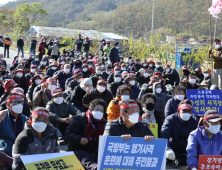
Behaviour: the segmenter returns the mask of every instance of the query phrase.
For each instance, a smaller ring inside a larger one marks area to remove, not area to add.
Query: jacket
[[[163,125],[161,130],[161,134],[160,138],[166,139],[168,140],[168,144],[167,147],[171,149],[177,148],[176,149],[181,151],[182,153],[186,153],[187,141],[189,135],[192,131],[196,129],[198,125],[198,121],[196,117],[191,116],[189,120],[185,122],[181,119],[178,113],[175,113],[167,117],[166,118]],[[172,138],[172,140],[170,143],[169,139]]]
[[[34,59],[31,63],[31,66],[33,64],[37,65],[37,68],[39,66],[41,61],[36,61]]]
[[[66,92],[70,95],[71,95],[76,86],[80,85],[79,84],[75,79],[71,81],[70,81],[65,89]],[[67,78],[67,80],[68,80],[68,79]]]
[[[130,73],[134,73],[136,71],[134,69],[135,63],[133,62],[134,63],[130,63],[128,67],[128,72]]]
[[[30,42],[30,49],[36,49],[36,47],[37,41],[34,39],[33,38]]]
[[[5,151],[4,151],[7,155],[12,156],[12,147],[14,143],[17,136],[15,134],[15,125],[13,125],[11,119],[10,114],[11,114],[8,109],[0,112],[0,115],[3,119],[1,123],[0,121],[0,139],[4,140],[7,144],[7,147]],[[21,115],[22,127],[19,128],[24,129],[24,125],[25,123],[28,119],[28,117]],[[17,120],[16,122],[18,122]]]
[[[114,82],[114,73],[112,73],[108,76],[107,81],[108,85],[109,84],[113,82]]]
[[[96,87],[98,80],[104,80],[104,77],[101,75],[100,75],[95,74],[90,77],[91,78],[93,87],[96,88]]]
[[[29,86],[28,82],[26,77],[24,76],[20,78],[19,78],[15,76],[14,75],[13,79],[16,83],[17,84],[19,85],[16,87],[20,87],[24,90],[24,94],[26,94],[28,90]]]
[[[65,137],[66,135],[66,139],[68,142],[68,151],[79,150],[84,150],[92,154],[98,155],[98,142],[93,140],[88,142],[87,144],[83,145],[80,144],[81,139],[84,138],[85,129],[86,121],[87,121],[85,113],[81,113],[81,114],[74,116],[73,117],[71,122],[68,127],[67,126]],[[104,124],[106,124],[105,122]]]
[[[170,79],[166,81],[170,82],[169,83],[169,84],[174,85],[174,82],[178,82],[179,84],[180,80],[180,77],[178,73],[175,69],[169,69],[171,70],[167,73],[163,72],[164,75],[163,76],[164,79]],[[167,82],[166,84],[168,84]]]
[[[30,82],[31,77],[32,78],[34,74],[32,76],[31,72],[30,72],[25,75],[25,76],[29,85]]]
[[[35,96],[37,92],[41,90],[41,84],[39,84],[39,85],[35,87],[33,93],[33,98]]]
[[[46,74],[46,76],[53,77],[54,74],[57,70],[58,72],[58,69],[54,70],[50,67],[51,68],[47,69]]]
[[[108,78],[110,74],[107,74],[106,71],[103,71],[102,74],[101,74],[105,81],[107,81],[107,77]]]
[[[56,44],[56,46],[54,45],[49,48],[53,51],[51,51],[51,55],[56,55],[57,57],[59,52],[59,48]]]
[[[48,93],[50,92],[45,91],[47,92],[45,92],[41,91],[41,88],[40,91],[37,92],[36,93],[34,97],[33,98],[33,103],[34,107],[46,107],[46,104],[52,99],[48,97],[52,95]]]
[[[23,47],[24,46],[24,42],[23,39],[18,39],[17,42],[17,49],[19,47]]]
[[[126,134],[130,134],[132,138],[133,137],[138,137],[153,136],[152,132],[151,132],[146,123],[143,123],[139,122],[135,124],[135,125],[128,129],[125,125],[121,117],[118,118],[118,119],[108,122],[105,129],[103,136],[120,136]]]
[[[9,48],[10,46],[11,45],[5,44],[4,43],[5,48]],[[8,37],[6,38],[4,39],[10,41],[12,40]]]
[[[212,85],[211,80],[211,75],[207,77],[204,77],[204,81],[206,81],[208,83],[209,87]]]
[[[222,52],[222,48],[221,48],[217,51],[216,49],[210,50],[209,51],[209,58],[211,53],[213,56],[213,69],[222,69],[222,59],[221,57],[220,59],[221,55],[222,54],[218,55],[218,51],[220,54]]]
[[[81,39],[77,38],[79,39],[76,39],[75,43],[76,45],[76,49],[80,49],[81,50],[83,42],[83,39],[79,38]]]
[[[111,46],[107,47],[107,44],[103,49],[104,54],[108,55],[110,51],[112,48]]]
[[[142,67],[142,65],[140,64],[135,64],[132,69],[132,72],[139,72],[139,71]]]
[[[197,129],[190,133],[188,140],[188,144],[186,149],[187,151],[187,164],[189,167],[191,169],[198,166],[199,156],[200,155],[212,155],[217,156],[215,155],[221,156],[222,154],[222,147],[221,143],[222,139],[222,131],[219,131],[217,134],[213,135],[212,139],[210,140],[208,135],[207,134],[205,129],[204,126],[201,126],[197,128]]]
[[[119,54],[118,49],[117,50],[114,46],[109,52],[108,57],[112,64],[117,63],[115,62],[120,62]]]
[[[55,153],[59,152],[57,141],[58,136],[57,138],[56,130],[52,125],[48,124],[45,131],[43,132],[41,140],[38,138],[37,134],[30,125],[29,125],[26,121],[24,130],[20,133],[16,139],[15,143],[13,147],[13,162],[12,169],[15,170],[26,170],[26,169],[20,157],[20,156],[25,155],[43,154],[46,153]]]
[[[0,98],[0,104],[4,102],[5,100],[6,102],[6,98],[11,94],[9,92],[5,92]]]
[[[166,117],[175,113],[176,111],[177,113],[178,107],[178,106],[181,101],[179,100],[175,97],[174,97],[170,99],[169,99],[166,104],[165,109],[165,117]]]
[[[28,93],[27,91],[26,96],[27,100],[33,101],[33,92],[35,88],[36,86],[37,88],[37,86],[34,81],[34,78],[33,78],[31,83],[33,83],[29,86]],[[34,75],[34,77],[35,77],[35,76]]]
[[[90,41],[88,40],[89,41],[84,41],[83,46],[83,50],[87,50],[88,51],[90,47]]]
[[[77,104],[78,105],[83,107],[82,104],[82,100],[84,96],[86,93],[80,86],[79,84],[78,87],[77,85],[71,93],[70,102],[73,103]]]
[[[181,85],[185,86],[187,90],[192,89],[197,89],[201,86],[195,83],[195,85],[193,86],[188,82],[186,83],[181,83]]]
[[[159,67],[159,68],[156,67],[153,72],[154,73],[158,72],[163,73],[164,72],[163,67]]]
[[[84,78],[89,78],[92,74],[92,72],[88,70],[86,72],[82,71],[83,77]]]
[[[142,75],[140,75],[139,78],[138,83],[139,81],[139,87],[140,87],[144,84],[149,84],[150,80],[150,78],[151,76],[146,78]]]
[[[111,94],[112,93],[114,99],[116,96],[116,95],[118,87],[122,85],[124,83],[121,82],[117,83],[115,82],[110,83],[112,84],[108,84],[108,90]]]
[[[112,121],[115,120],[120,117],[120,110],[119,101],[120,101],[122,100],[118,97],[114,98],[114,100],[110,101],[109,105],[108,105],[106,113],[107,113],[107,117],[108,121]]]
[[[70,73],[66,75],[65,75],[64,71],[62,71],[58,73],[57,76],[58,76],[57,81],[57,86],[63,89],[64,92],[65,90],[65,83],[68,78],[72,77],[72,74]]]

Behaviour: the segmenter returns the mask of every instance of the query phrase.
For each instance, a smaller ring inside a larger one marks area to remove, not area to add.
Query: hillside
[[[36,2],[41,3],[48,12],[50,17],[47,23],[48,26],[59,26],[84,29],[94,29],[102,31],[111,31],[125,35],[129,37],[133,29],[135,37],[141,37],[146,36],[150,33],[152,17],[152,0],[19,0],[15,2],[10,2],[2,7],[14,8],[22,3]],[[171,34],[176,33],[180,36],[186,38],[192,37],[199,38],[209,38],[209,12],[207,11],[209,7],[208,1],[198,0],[183,0],[179,1],[171,0],[159,0],[155,2],[154,23],[155,33]],[[217,21],[217,36],[219,39],[222,32],[220,28],[222,25],[221,21]],[[214,30],[214,18],[212,18],[212,33]]]

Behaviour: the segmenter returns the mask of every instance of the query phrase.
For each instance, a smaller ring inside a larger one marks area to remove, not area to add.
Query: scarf
[[[85,127],[84,137],[89,141],[95,140],[93,141],[99,141],[99,135],[103,135],[103,134],[105,127],[105,122],[104,124],[105,119],[103,118],[100,120],[95,119],[90,111],[88,110],[86,113],[86,117],[87,119]]]

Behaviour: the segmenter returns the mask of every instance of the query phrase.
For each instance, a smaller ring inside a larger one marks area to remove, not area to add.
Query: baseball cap
[[[105,84],[106,86],[107,84],[108,83],[104,80],[100,80],[97,82],[97,86],[98,85],[101,83]]]
[[[54,88],[51,92],[51,95],[54,96],[61,93],[62,95],[63,93],[63,92],[62,88],[56,87],[58,88]]]
[[[5,92],[9,91],[8,90],[11,86],[15,86],[16,84],[14,80],[10,79],[8,80],[6,80],[4,84]]]
[[[75,78],[83,75],[82,72],[82,70],[80,69],[76,69],[73,74]]]
[[[17,93],[23,96],[24,96],[24,90],[22,88],[18,87],[17,87],[13,89],[12,92],[13,93]]]
[[[211,122],[216,122],[220,120],[222,120],[220,117],[220,115],[217,111],[213,110],[209,110],[205,112],[204,117],[204,118],[202,119],[207,120]]]

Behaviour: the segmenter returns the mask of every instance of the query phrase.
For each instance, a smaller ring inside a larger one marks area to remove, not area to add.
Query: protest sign
[[[21,156],[21,158],[27,170],[58,170],[62,169],[71,170],[75,169],[78,170],[84,170],[84,169],[79,161],[73,152],[62,152],[60,153],[54,153],[30,155]]]
[[[126,170],[130,169],[137,170],[147,169],[152,170],[166,170],[166,157],[167,139],[155,139],[150,142],[146,142],[144,138],[133,137],[128,141],[123,140],[122,137],[100,136],[99,143],[98,167],[98,169],[103,170]]]
[[[155,137],[156,138],[158,138],[158,124],[156,123],[148,123],[148,126],[151,131]]]
[[[193,106],[193,110],[192,114],[197,115],[202,115],[208,110],[214,110],[221,114],[222,112],[222,98],[221,91],[219,90],[187,90],[187,98],[192,102]]]
[[[9,45],[13,44],[12,43],[12,41],[9,41],[5,39],[3,39],[3,43]]]
[[[221,170],[222,168],[222,156],[205,155],[200,155],[199,158],[198,170],[207,170],[211,169],[212,170]]]

